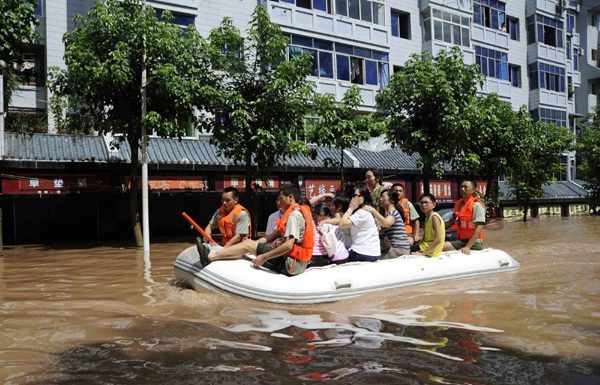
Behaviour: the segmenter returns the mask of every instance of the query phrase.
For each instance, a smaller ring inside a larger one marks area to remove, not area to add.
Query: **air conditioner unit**
[[[557,0],[556,7],[556,13],[559,14],[560,14],[568,8],[568,1],[566,0]]]
[[[576,48],[575,47],[575,51],[578,55],[583,56],[584,54],[584,50],[580,47]]]

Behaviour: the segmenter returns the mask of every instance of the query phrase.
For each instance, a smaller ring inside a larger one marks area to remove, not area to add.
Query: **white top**
[[[351,229],[352,243],[351,249],[360,254],[371,256],[376,256],[381,255],[378,227],[375,219],[372,214],[365,210],[360,209],[350,216],[350,219],[354,225]]]
[[[277,223],[276,221],[280,220],[282,216],[281,212],[278,209],[277,211],[271,214],[268,218],[267,225],[265,233],[267,236],[274,232],[275,231],[277,227]]]

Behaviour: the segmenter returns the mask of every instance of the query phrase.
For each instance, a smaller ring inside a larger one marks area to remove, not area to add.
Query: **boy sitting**
[[[444,222],[441,217],[437,212],[433,212],[436,206],[436,198],[431,194],[423,194],[419,199],[419,205],[426,216],[425,225],[425,234],[421,243],[417,246],[412,246],[411,251],[421,250],[413,254],[418,255],[425,255],[429,257],[440,257],[444,245],[445,237],[445,227]]]
[[[230,247],[208,253],[209,249],[204,245],[199,248],[201,265],[205,266],[214,261],[226,259],[235,259],[247,253],[253,254],[257,256],[251,263],[256,267],[264,266],[275,272],[291,276],[304,272],[312,256],[312,250],[314,246],[314,228],[312,222],[311,210],[309,206],[300,206],[301,191],[295,185],[289,184],[280,188],[278,198],[282,207],[285,211],[278,224],[277,230],[265,237],[261,237],[258,241],[248,240]],[[280,237],[284,239],[274,248],[266,245]]]

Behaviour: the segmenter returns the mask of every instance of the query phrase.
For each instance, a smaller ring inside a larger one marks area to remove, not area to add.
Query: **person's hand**
[[[367,211],[371,213],[373,213],[377,210],[373,207],[368,205],[366,205],[362,207],[362,209]]]
[[[413,233],[414,243],[418,243],[420,241],[420,237],[419,234],[414,234]]]
[[[204,243],[209,243],[209,241],[204,235],[203,238],[202,237]]]
[[[359,198],[357,197],[353,197],[349,205],[349,209],[353,211],[359,206]]]
[[[466,247],[464,247],[458,250],[461,252],[466,255],[470,255],[470,248],[465,246]]]
[[[257,268],[263,265],[266,261],[266,260],[264,257],[264,255],[259,255],[261,256],[258,256],[251,262],[253,267],[255,267]]]
[[[332,193],[325,193],[327,194],[323,194],[323,198],[331,198],[331,199],[335,198],[335,195]]]
[[[422,251],[420,251],[412,253],[412,255],[424,255]]]

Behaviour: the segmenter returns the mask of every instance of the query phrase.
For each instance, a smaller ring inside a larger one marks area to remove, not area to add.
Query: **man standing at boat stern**
[[[458,225],[456,241],[450,242],[445,242],[443,251],[453,251],[458,250],[467,255],[470,255],[470,250],[483,250],[483,229],[485,222],[485,207],[482,201],[474,195],[477,186],[475,180],[466,180],[461,183],[460,191],[462,198],[456,202],[453,218],[445,223],[445,228],[449,228],[456,223]]]
[[[277,225],[277,230],[267,236],[263,237],[256,241],[248,240],[233,246],[209,253],[208,248],[204,245],[199,248],[201,265],[205,266],[215,261],[227,259],[235,259],[247,253],[258,256],[251,262],[253,266],[258,267],[263,266],[276,272],[290,276],[297,275],[305,271],[311,258],[314,245],[314,230],[310,207],[298,203],[301,197],[301,193],[297,186],[290,184],[280,187],[278,199],[285,212]],[[281,237],[283,239],[275,244],[275,248],[266,245]]]
[[[250,220],[250,216],[248,212],[242,205],[238,204],[239,199],[237,189],[230,187],[226,187],[222,194],[222,205],[214,214],[211,220],[204,230],[210,236],[214,228],[219,228],[222,235],[222,246],[226,248],[244,241],[250,233],[251,227]],[[196,240],[198,250],[203,245],[199,236]],[[203,242],[209,242],[205,237]]]

